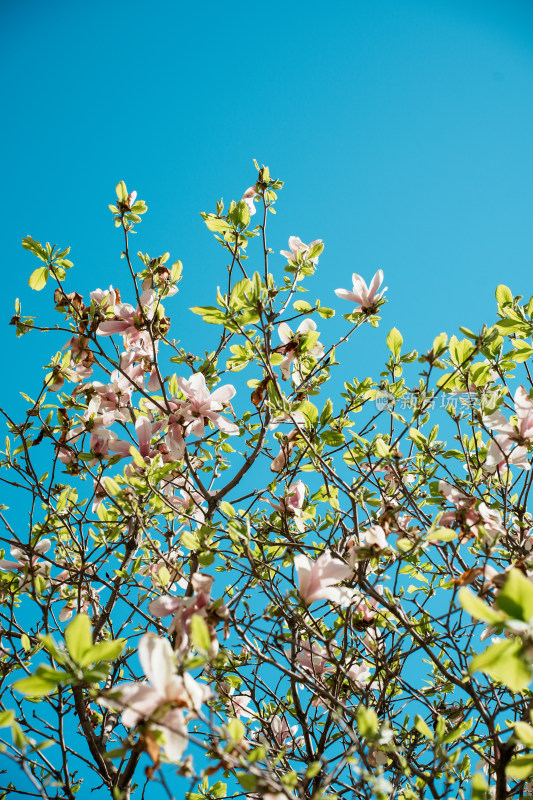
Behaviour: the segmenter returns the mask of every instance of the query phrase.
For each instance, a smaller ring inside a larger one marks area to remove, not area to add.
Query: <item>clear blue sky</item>
[[[352,310],[332,295],[335,287],[349,288],[353,270],[369,277],[380,267],[384,270],[389,297],[380,331],[364,331],[349,352],[345,377],[378,372],[386,354],[384,337],[393,325],[402,331],[408,348],[427,349],[441,329],[451,333],[461,324],[474,328],[494,318],[494,287],[502,281],[528,297],[533,293],[533,6],[529,0],[347,0],[330,4],[307,0],[261,3],[155,2],[5,0],[0,11],[2,230],[3,289],[0,302],[7,379],[3,404],[16,413],[19,389],[34,395],[40,385],[40,367],[58,347],[36,336],[17,340],[8,325],[16,295],[22,299],[24,311],[51,320],[49,289],[37,296],[26,285],[34,260],[19,247],[23,235],[71,246],[76,268],[66,285],[87,294],[93,287],[124,284],[120,236],[106,207],[120,178],[149,203],[135,246],[156,255],[167,250],[185,263],[180,295],[165,303],[186,348],[198,345],[198,319],[187,312],[188,306],[213,302],[215,287],[225,274],[221,253],[198,216],[200,210],[213,210],[217,198],[238,199],[254,179],[253,157],[287,182],[271,225],[273,248],[281,250],[290,234],[325,240],[326,246],[314,284],[316,293],[342,313]],[[342,318],[331,323],[332,335],[344,329]],[[206,335],[198,346],[211,346]]]
[[[353,373],[376,371],[385,354],[384,335],[394,324],[403,332],[408,347],[429,347],[433,334],[465,324],[474,327],[494,316],[493,288],[502,281],[528,297],[533,290],[533,4],[524,0],[386,0],[321,3],[313,1],[231,5],[212,2],[50,2],[14,0],[3,4],[0,43],[2,115],[0,146],[3,157],[2,249],[4,282],[0,317],[7,323],[15,295],[23,299],[23,310],[44,312],[50,291],[38,296],[26,287],[33,259],[19,247],[23,234],[70,245],[77,268],[68,285],[86,292],[96,285],[121,284],[120,241],[106,208],[121,177],[148,202],[149,210],[136,244],[154,255],[167,250],[184,261],[185,275],[180,296],[166,306],[178,323],[175,335],[191,344],[197,321],[184,310],[195,303],[209,303],[224,266],[197,213],[213,209],[216,198],[238,198],[253,179],[253,156],[286,181],[272,228],[272,245],[279,251],[290,234],[327,241],[315,285],[325,302],[330,288],[349,287],[352,270],[370,276],[381,266],[389,289],[382,331],[365,333],[353,350]],[[4,328],[8,364],[21,384],[7,388],[9,406],[16,401],[15,387],[30,390],[36,382],[35,370],[56,347],[29,337],[16,343],[12,329]],[[341,313],[349,310],[331,294],[328,299]]]

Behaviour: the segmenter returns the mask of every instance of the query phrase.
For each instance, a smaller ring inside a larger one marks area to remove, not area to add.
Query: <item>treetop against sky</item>
[[[350,377],[350,360],[363,328],[378,328],[387,296],[383,273],[349,276],[320,300],[305,287],[327,259],[327,243],[290,236],[281,258],[269,245],[269,228],[283,183],[256,163],[255,181],[227,206],[221,201],[201,218],[218,247],[221,276],[209,304],[186,312],[202,321],[196,349],[182,348],[171,320],[185,268],[167,252],[154,256],[143,251],[141,227],[148,206],[121,180],[109,208],[116,230],[122,272],[112,286],[79,294],[69,248],[24,237],[23,246],[36,261],[28,283],[53,304],[51,321],[25,313],[18,301],[11,323],[19,339],[61,338],[61,347],[48,363],[41,387],[25,395],[26,411],[19,419],[2,409],[8,432],[1,463],[2,479],[16,503],[2,509],[4,554],[0,562],[1,661],[3,673],[0,719],[5,796],[71,797],[88,789],[116,799],[143,795],[200,798],[247,796],[271,798],[519,798],[532,792],[533,572],[529,499],[533,442],[533,403],[530,371],[533,299],[522,299],[501,283],[496,290],[496,316],[477,331],[441,332],[418,350],[405,351],[402,333],[395,326],[385,335],[389,356],[379,375]],[[341,312],[342,335],[331,336],[336,311]]]

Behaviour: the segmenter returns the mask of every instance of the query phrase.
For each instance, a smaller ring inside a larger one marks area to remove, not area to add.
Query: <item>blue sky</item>
[[[210,302],[224,266],[217,247],[203,227],[197,211],[213,209],[216,198],[238,198],[253,179],[253,156],[286,181],[271,231],[273,248],[282,249],[290,233],[327,242],[319,273],[311,286],[341,313],[348,310],[330,292],[340,286],[349,288],[353,270],[370,277],[379,266],[385,273],[389,301],[380,332],[366,331],[352,348],[353,374],[376,373],[385,355],[384,336],[393,324],[403,332],[408,347],[428,348],[435,334],[464,324],[474,328],[494,317],[493,288],[501,281],[529,297],[533,242],[533,5],[517,0],[475,2],[471,0],[342,2],[327,7],[317,2],[250,4],[230,8],[208,0],[200,6],[178,2],[44,3],[23,1],[3,4],[0,43],[4,126],[0,128],[4,194],[2,236],[5,287],[0,300],[3,321],[10,319],[15,295],[21,297],[24,311],[45,314],[50,292],[38,296],[26,287],[33,259],[19,247],[23,234],[71,246],[76,267],[68,286],[87,292],[96,285],[123,284],[119,240],[106,208],[121,177],[148,202],[149,210],[136,244],[154,255],[167,250],[184,261],[185,273],[181,294],[168,306],[185,344],[197,341],[197,320],[185,311],[190,305]],[[8,386],[6,402],[13,409],[19,387],[31,393],[39,366],[56,349],[54,344],[29,338],[16,342],[12,329],[4,328],[8,365],[21,383]],[[332,323],[332,332],[341,332],[342,319]]]
[[[18,341],[8,324],[17,295],[25,313],[38,313],[43,322],[53,320],[50,290],[35,294],[26,285],[34,259],[19,246],[24,235],[71,247],[75,266],[66,286],[87,294],[92,288],[126,284],[120,238],[107,207],[121,178],[150,206],[134,247],[155,255],[168,250],[185,264],[180,294],[164,303],[174,322],[174,334],[187,348],[210,349],[216,329],[205,331],[187,308],[211,303],[226,273],[220,251],[197,213],[214,210],[216,199],[238,199],[254,179],[253,157],[270,166],[272,174],[285,180],[276,218],[270,218],[271,246],[279,252],[291,234],[327,242],[311,292],[338,310],[323,342],[341,334],[345,324],[339,315],[352,310],[332,295],[335,287],[349,288],[353,270],[369,278],[380,267],[384,269],[389,299],[379,331],[364,330],[345,353],[345,377],[377,375],[386,356],[385,335],[393,325],[402,330],[407,348],[428,349],[439,331],[454,332],[461,323],[475,329],[495,315],[494,289],[501,281],[528,298],[533,292],[533,4],[524,0],[345,0],[329,5],[314,0],[258,4],[112,2],[71,3],[5,0],[0,13],[2,200],[1,238],[4,282],[0,302],[7,379],[3,404],[17,415],[19,389],[35,397],[40,385],[40,368],[63,342],[28,336]]]

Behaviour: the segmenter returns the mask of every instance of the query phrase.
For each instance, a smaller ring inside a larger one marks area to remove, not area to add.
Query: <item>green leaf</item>
[[[27,742],[27,738],[21,729],[17,722],[13,722],[11,730],[11,733],[13,740],[14,745],[20,750],[24,749]]]
[[[243,723],[239,719],[235,718],[228,721],[227,729],[229,737],[232,742],[240,742],[244,737],[246,729]]]
[[[257,777],[253,775],[246,773],[237,773],[236,776],[239,783],[247,793],[248,792],[254,791],[257,785]]]
[[[227,220],[218,218],[212,214],[208,214],[204,220],[207,227],[210,231],[217,232],[222,232],[227,231],[231,227]]]
[[[0,711],[0,728],[10,726],[15,719],[15,711],[11,710]]]
[[[31,251],[35,256],[41,260],[46,263],[48,260],[48,254],[45,248],[41,244],[41,243],[33,239],[30,235],[22,239],[22,247],[26,250]]]
[[[320,421],[321,425],[327,424],[332,417],[333,411],[333,406],[332,401],[328,398],[321,413],[320,417]]]
[[[441,355],[445,352],[447,345],[447,340],[448,338],[446,332],[442,332],[434,339],[432,348],[435,356],[437,357]]]
[[[524,661],[520,656],[522,645],[519,639],[515,638],[497,642],[480,654],[474,657],[469,667],[470,672],[480,671],[489,675],[502,683],[514,692],[520,692],[528,686],[531,680],[532,672],[531,664]]]
[[[327,445],[335,447],[342,445],[345,441],[345,436],[341,432],[335,431],[331,431],[327,430],[322,433],[321,438]]]
[[[250,210],[247,204],[242,199],[236,203],[235,209],[232,212],[232,219],[239,225],[243,227],[247,227],[250,221]]]
[[[294,310],[300,313],[309,313],[313,307],[306,301],[298,300],[293,303]]]
[[[222,798],[226,797],[227,793],[227,784],[218,780],[217,782],[210,787],[209,792],[210,796],[216,798]]]
[[[85,614],[78,614],[68,626],[65,631],[65,638],[67,647],[70,655],[75,662],[83,666],[86,653],[93,648],[92,633],[92,628],[90,618]]]
[[[515,340],[512,342],[513,346],[513,352],[510,354],[513,360],[520,363],[524,362],[530,359],[533,353],[533,347],[529,344],[523,340]]]
[[[512,758],[506,767],[505,770],[506,775],[511,778],[519,781],[523,781],[533,776],[533,755],[527,755],[525,756],[516,756]]]
[[[204,654],[208,654],[211,647],[211,638],[208,627],[202,616],[198,614],[194,614],[191,619],[191,636],[193,644],[198,651]]]
[[[435,529],[430,531],[426,534],[425,538],[430,541],[442,541],[446,542],[454,540],[457,537],[457,533],[453,530],[448,528],[442,527],[438,527]]]
[[[66,673],[48,668],[40,665],[33,676],[29,676],[20,680],[16,681],[13,685],[15,689],[25,695],[34,696],[47,695],[53,692],[58,684],[67,677]]]
[[[515,734],[526,747],[533,749],[533,727],[530,725],[522,721],[519,721],[514,723]]]
[[[202,316],[204,322],[211,324],[223,324],[226,318],[226,313],[222,310],[216,307],[191,307],[190,310],[195,314]]]
[[[444,744],[451,744],[459,739],[472,727],[474,719],[470,719],[464,721],[443,737],[442,742]]]
[[[502,623],[503,619],[502,614],[487,605],[475,594],[469,589],[465,587],[459,591],[459,601],[462,607],[476,619],[486,621],[489,625]]]
[[[135,446],[131,445],[129,449],[133,460],[135,465],[141,469],[146,469],[146,463],[139,451]]]
[[[335,316],[335,312],[333,309],[326,307],[322,307],[322,306],[317,309],[318,313],[322,318],[327,319],[331,318]]]
[[[427,437],[416,428],[410,428],[409,432],[409,436],[412,440],[417,448],[421,450],[425,449],[428,443]]]
[[[419,732],[424,736],[431,741],[435,740],[434,739],[434,735],[433,733],[425,721],[420,715],[415,715],[415,729]]]
[[[320,256],[324,249],[324,243],[320,242],[315,244],[310,247],[306,255],[306,259],[309,260],[316,258]]]
[[[318,341],[321,332],[315,331],[310,331],[300,338],[299,345],[299,349],[302,354],[306,353],[313,348]]]
[[[374,738],[377,734],[379,730],[379,720],[376,711],[372,708],[368,708],[364,706],[359,706],[357,713],[357,726],[359,734],[363,737],[370,739]]]
[[[489,800],[490,794],[488,785],[485,779],[482,775],[478,773],[473,776],[471,784],[472,787],[471,800]]]
[[[520,570],[513,568],[509,573],[506,582],[498,594],[496,602],[499,608],[512,618],[527,622],[533,617],[533,582],[526,578]]]
[[[305,773],[306,778],[310,779],[316,776],[321,770],[321,761],[312,761],[309,765]]]
[[[118,200],[121,203],[126,203],[128,195],[126,185],[124,181],[120,181],[116,186],[115,189]]]
[[[310,426],[314,426],[318,420],[318,410],[314,404],[307,400],[305,400],[299,404],[294,410],[297,410],[301,412],[309,424]]]
[[[39,639],[43,644],[45,648],[55,660],[59,663],[64,663],[66,659],[65,657],[65,653],[60,650],[57,645],[52,638],[48,635],[43,634],[38,636]]]
[[[31,288],[37,291],[41,291],[45,286],[48,280],[49,275],[49,271],[47,267],[39,267],[31,274],[28,282],[30,287]]]
[[[394,327],[388,334],[386,339],[386,343],[388,347],[395,359],[398,359],[400,355],[403,342],[403,338],[400,332]]]
[[[231,518],[235,517],[235,510],[230,503],[226,501],[222,501],[220,504],[220,509],[221,513],[225,515],[226,517]]]
[[[381,437],[377,437],[374,443],[374,449],[377,456],[381,458],[389,458],[391,453],[389,445]]]
[[[498,304],[502,306],[513,302],[513,295],[510,289],[505,285],[501,284],[496,288],[495,292],[495,296]]]
[[[120,486],[112,477],[106,476],[103,480],[105,488],[108,494],[114,496],[120,494],[121,490]]]
[[[180,540],[182,544],[190,550],[197,550],[200,545],[199,540],[196,534],[185,530],[181,534]]]
[[[87,652],[84,658],[86,664],[95,663],[103,661],[113,661],[119,657],[122,653],[126,644],[126,639],[118,639],[111,641],[102,641],[93,646],[90,651]]]

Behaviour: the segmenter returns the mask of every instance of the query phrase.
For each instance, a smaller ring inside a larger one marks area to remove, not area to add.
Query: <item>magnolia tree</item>
[[[192,308],[211,350],[187,353],[172,336],[170,317],[182,271],[181,262],[131,251],[131,237],[147,206],[119,182],[111,210],[122,246],[120,288],[97,288],[85,298],[65,284],[68,251],[26,238],[22,243],[40,262],[29,283],[37,291],[52,283],[59,322],[43,326],[17,309],[12,321],[18,336],[53,330],[62,344],[20,422],[4,411],[7,427],[2,480],[17,504],[2,514],[4,553],[0,553],[1,797],[69,798],[95,790],[100,797],[249,798],[284,800],[335,798],[515,798],[533,795],[533,580],[533,520],[527,506],[532,483],[533,407],[530,370],[533,299],[524,305],[505,285],[497,288],[498,319],[477,333],[461,328],[462,338],[440,333],[427,351],[402,353],[402,336],[394,327],[386,337],[390,355],[380,376],[339,380],[339,357],[352,357],[361,325],[377,326],[385,299],[380,270],[369,282],[354,273],[352,286],[326,298],[345,314],[340,342],[327,332],[334,310],[301,296],[324,248],[320,239],[307,245],[293,235],[281,259],[267,244],[267,223],[281,185],[263,166],[241,200],[201,216],[219,244],[227,273],[210,306]]]

